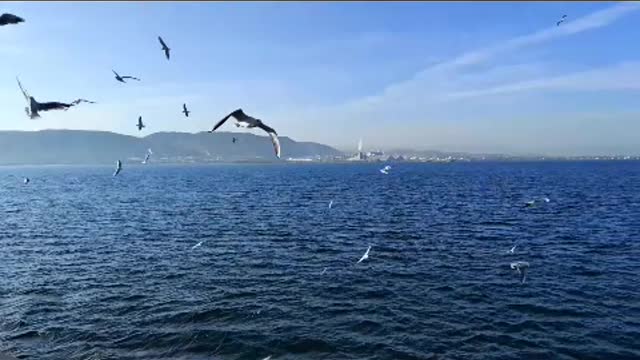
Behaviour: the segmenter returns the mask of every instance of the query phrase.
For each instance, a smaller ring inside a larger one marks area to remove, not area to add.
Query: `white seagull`
[[[28,184],[30,181],[31,180],[27,177],[23,177],[25,178],[23,180],[24,184]]]
[[[388,174],[391,169],[391,166],[388,165],[386,166],[382,169],[380,169],[380,172],[384,174]]]
[[[146,155],[145,154],[145,158],[142,163],[142,164],[146,164],[148,161],[150,157],[153,153],[152,153],[151,149],[148,149],[148,151]]]
[[[329,204],[329,209],[331,209],[333,204],[333,200],[331,200]]]
[[[325,267],[321,273],[320,275],[324,275],[326,272],[327,271],[327,267]]]
[[[371,249],[371,246],[369,246],[365,253],[360,259],[357,263],[360,263],[365,260],[369,258],[369,253]]]
[[[69,108],[77,105],[82,102],[91,103],[96,103],[85,99],[77,99],[70,103],[54,102],[48,102],[40,103],[36,101],[34,97],[30,96],[27,92],[22,86],[18,78],[16,77],[19,86],[26,100],[28,105],[25,109],[26,113],[32,119],[40,118],[39,111],[62,110],[66,111]]]
[[[113,172],[113,176],[116,176],[121,172],[122,168],[122,164],[120,160],[117,160],[116,164],[116,168],[114,174]]]
[[[518,274],[522,275],[521,276],[521,283],[525,283],[527,269],[529,268],[529,263],[527,262],[522,261],[518,261],[510,264],[511,269],[517,270]]]
[[[273,357],[270,355],[268,356],[261,360],[269,360]]]
[[[515,250],[517,246],[518,245],[514,245],[508,252],[511,254],[514,254]]]
[[[244,113],[241,109],[237,109],[226,116],[217,123],[210,132],[213,132],[227,121],[232,116],[236,121],[236,126],[240,127],[253,128],[257,127],[263,130],[268,133],[271,138],[274,148],[276,156],[280,159],[281,153],[281,149],[277,133],[274,129],[270,127],[265,124],[259,119],[250,116]]]
[[[192,249],[192,250],[197,248],[201,246],[202,245],[204,241],[200,241],[200,242],[193,246]]]

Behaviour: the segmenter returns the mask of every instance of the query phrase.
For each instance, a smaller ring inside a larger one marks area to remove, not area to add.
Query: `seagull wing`
[[[230,114],[226,116],[217,123],[210,132],[214,132],[215,130],[221,126],[232,116],[233,116],[233,113],[230,113]]]
[[[258,125],[258,127],[265,131],[270,135],[274,148],[275,153],[278,158],[282,157],[281,156],[281,148],[278,137],[277,132],[272,128],[268,126],[261,122]]]
[[[119,78],[120,77],[118,73],[114,70],[112,70],[112,71],[116,77],[117,78]]]
[[[126,79],[130,79],[138,81],[140,81],[140,79],[136,77],[130,76],[124,76],[121,78]]]
[[[23,95],[28,103],[30,102],[30,97],[26,90],[23,88],[20,82],[18,77],[16,77],[17,82],[20,88]]]
[[[170,50],[171,49],[167,48],[164,50],[166,58],[169,60],[170,58]]]
[[[166,44],[160,36],[158,36],[158,39],[163,48],[163,49],[168,48]]]
[[[74,101],[70,104],[74,105],[78,105],[78,104],[83,102],[92,104],[96,104],[95,103],[94,101],[90,101],[85,99],[78,99]]]

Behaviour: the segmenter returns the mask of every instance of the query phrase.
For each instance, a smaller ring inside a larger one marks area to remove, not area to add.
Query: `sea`
[[[113,166],[36,166],[0,167],[0,351],[22,359],[180,359],[282,360],[287,359],[361,360],[450,359],[640,359],[640,161],[550,162],[481,162],[438,164],[395,163],[387,176],[378,170],[387,164],[332,164],[124,165],[120,175],[113,177]],[[510,263],[523,260],[530,264],[524,282]],[[370,245],[369,258],[357,263]]]

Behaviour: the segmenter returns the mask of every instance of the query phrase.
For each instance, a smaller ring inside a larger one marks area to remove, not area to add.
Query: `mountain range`
[[[271,140],[265,136],[259,136],[247,133],[209,132],[194,133],[164,132],[155,133],[142,137],[133,136],[101,131],[67,130],[43,130],[39,131],[0,131],[0,165],[34,164],[96,164],[111,163],[118,159],[125,163],[142,161],[148,149],[152,149],[151,162],[200,162],[223,161],[279,161],[275,156]],[[284,136],[280,138],[283,159],[305,157],[328,157],[342,155],[340,151],[326,145],[310,142],[298,142]],[[238,142],[231,141],[235,137]]]

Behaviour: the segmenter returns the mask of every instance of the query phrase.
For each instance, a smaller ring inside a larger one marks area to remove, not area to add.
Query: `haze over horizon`
[[[76,129],[110,131],[139,137],[160,131],[196,132],[209,130],[216,121],[237,107],[265,121],[283,137],[326,144],[342,150],[355,149],[359,137],[364,139],[365,148],[404,148],[497,153],[535,153],[553,155],[640,154],[639,130],[640,50],[637,46],[640,3],[216,3],[16,3],[4,3],[3,10],[24,17],[25,23],[0,28],[0,130]],[[39,101],[69,101],[81,97],[99,102],[93,105],[81,105],[66,111],[43,113],[41,119],[29,120],[24,113],[25,102],[14,79],[18,75],[26,89]],[[116,82],[111,71],[140,77],[143,81],[124,84]],[[165,59],[156,39],[160,34],[172,50],[171,61]],[[139,114],[144,117],[147,128],[140,132],[134,127]],[[180,112],[185,101],[193,113],[186,119]],[[555,26],[562,14],[568,14],[566,23]],[[229,123],[221,131],[241,131]]]

